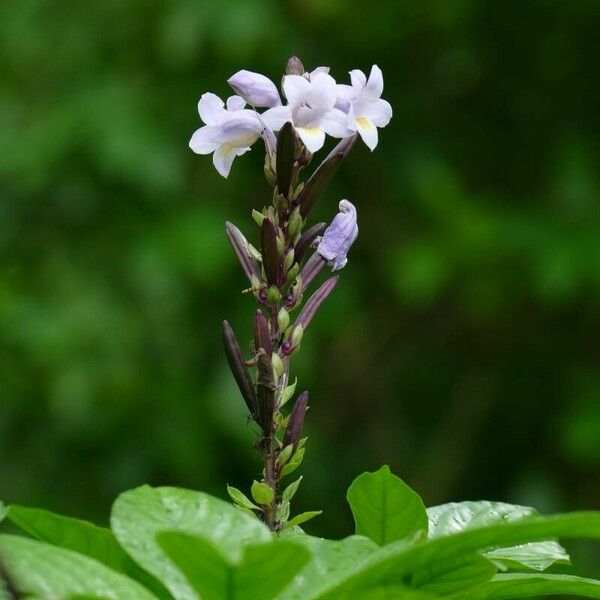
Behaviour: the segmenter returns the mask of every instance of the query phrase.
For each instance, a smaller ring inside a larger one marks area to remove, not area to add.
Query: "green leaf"
[[[524,574],[516,573],[498,575],[491,581],[471,591],[469,595],[469,600],[507,600],[513,598],[535,597],[553,595],[575,596],[600,599],[600,581],[596,580],[566,575],[534,574]],[[451,596],[456,600],[462,600],[465,596]]]
[[[309,560],[310,554],[303,546],[291,540],[275,539],[267,543],[247,545],[238,561],[232,561],[219,552],[213,544],[204,538],[181,533],[165,532],[157,535],[157,541],[166,553],[181,571],[202,600],[270,600],[276,598],[296,574]]]
[[[251,487],[251,491],[253,499],[259,504],[264,505],[269,505],[273,502],[274,496],[274,490],[270,486],[263,482],[259,482],[255,480]]]
[[[291,528],[299,525],[306,522],[319,515],[323,513],[320,509],[319,511],[307,511],[299,514],[292,518],[288,522],[285,526],[285,529]]]
[[[303,477],[301,475],[297,480],[287,486],[283,492],[282,497],[283,501],[291,501],[295,494],[301,482]]]
[[[327,540],[306,535],[295,530],[289,530],[281,535],[286,539],[292,539],[310,550],[312,557],[310,561],[294,579],[292,583],[282,594],[281,600],[308,600],[319,597],[320,592],[332,582],[341,580],[350,573],[369,556],[379,548],[371,539],[361,536],[351,536],[339,541]]]
[[[31,536],[40,541],[80,553],[96,560],[117,571],[127,575],[139,581],[154,592],[158,597],[165,598],[169,596],[167,592],[162,585],[139,567],[125,552],[119,545],[113,533],[108,529],[100,527],[86,521],[56,514],[45,510],[15,505],[10,505],[7,512],[9,520]]]
[[[6,505],[1,501],[0,502],[0,522],[2,522],[7,515],[8,513],[8,509]]]
[[[293,455],[290,460],[282,470],[282,477],[292,473],[294,471],[299,467],[303,460],[305,452],[305,449],[299,447],[297,451]]]
[[[293,383],[285,387],[283,391],[279,407],[280,409],[284,405],[293,397],[297,384],[297,376]]]
[[[226,502],[200,492],[170,487],[153,488],[149,486],[143,486],[120,495],[113,506],[111,518],[111,526],[120,544],[139,565],[162,581],[177,600],[197,600],[197,595],[172,562],[166,559],[164,552],[155,539],[157,533],[165,531],[179,531],[200,535],[213,544],[218,551],[229,560],[237,560],[241,554],[243,545],[252,542],[269,541],[273,536],[263,523]]]
[[[429,566],[416,571],[411,580],[411,586],[438,594],[444,595],[469,589],[479,584],[489,581],[496,573],[496,567],[477,552],[442,562],[436,562]]]
[[[537,511],[530,507],[496,502],[481,501],[471,502],[451,503],[426,509],[429,519],[429,536],[434,538],[464,530],[507,522],[512,522],[535,516],[539,516]],[[511,548],[496,549],[486,553],[486,557],[490,559],[500,570],[527,568],[542,571],[555,563],[569,564],[569,556],[558,542],[550,541],[539,542],[524,544]]]
[[[232,486],[227,485],[227,491],[234,503],[243,508],[250,510],[260,510],[258,506],[253,503],[245,494],[238,489]]]
[[[401,541],[382,548],[366,560],[341,584],[332,584],[319,598],[338,598],[353,594],[358,595],[360,591],[377,585],[402,583],[410,576],[421,569],[437,569],[439,565],[468,556],[475,552],[483,552],[494,548],[527,543],[556,537],[600,539],[600,512],[581,512],[547,517],[533,517],[523,520],[467,530],[451,535],[413,544]]]
[[[28,595],[39,596],[43,598],[68,598],[74,596],[84,596],[114,600],[156,600],[155,596],[135,581],[82,554],[19,536],[1,534],[0,539],[0,553],[7,570],[11,575],[18,590]]]
[[[356,526],[356,533],[367,536],[380,545],[384,545],[394,541],[414,535],[419,531],[427,531],[428,522],[425,508],[420,497],[399,478],[392,474],[387,464],[377,471],[372,473],[364,473],[355,479],[348,490],[347,498],[352,510]]]
[[[556,542],[551,541],[523,544],[507,548],[502,548],[486,552],[485,556],[490,560],[502,571],[527,568],[542,572],[554,564],[570,564],[570,557],[564,548]]]

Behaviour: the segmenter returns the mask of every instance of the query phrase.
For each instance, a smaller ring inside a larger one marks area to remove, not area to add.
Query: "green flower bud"
[[[288,327],[290,322],[290,317],[288,312],[285,308],[281,308],[278,314],[277,319],[278,327],[281,332],[285,331]]]
[[[277,352],[274,352],[271,359],[274,373],[276,379],[279,379],[283,374],[285,370],[284,364],[281,358]]]
[[[278,304],[281,300],[281,294],[277,287],[273,286],[272,286],[268,288],[267,298],[269,303],[272,304]]]
[[[256,223],[260,226],[262,225],[262,221],[263,221],[265,217],[262,213],[255,209],[253,209],[252,212],[252,217]]]
[[[301,342],[304,334],[304,330],[303,326],[299,323],[294,329],[291,337],[292,347],[298,347]]]
[[[290,269],[293,264],[294,260],[294,252],[293,248],[289,250],[285,256],[283,264],[284,270],[286,272]]]
[[[303,223],[303,220],[300,214],[299,207],[296,207],[292,213],[288,221],[288,233],[291,238],[295,237],[302,227]]]

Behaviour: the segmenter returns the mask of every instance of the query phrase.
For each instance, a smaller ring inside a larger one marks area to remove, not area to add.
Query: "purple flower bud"
[[[256,107],[273,107],[281,104],[280,97],[277,88],[273,82],[265,76],[257,73],[245,70],[240,70],[228,79],[229,84],[239,96],[240,96],[249,104]]]
[[[257,405],[257,401],[253,383],[249,373],[240,348],[234,333],[229,323],[225,320],[223,323],[223,338],[225,351],[230,367],[240,391],[252,416],[256,418]]]
[[[267,280],[269,284],[277,284],[278,280],[280,264],[280,258],[277,246],[277,232],[274,225],[269,218],[265,218],[262,223],[261,230],[261,248],[264,268]]]
[[[351,246],[356,239],[358,234],[357,216],[355,206],[347,200],[342,200],[339,204],[339,212],[333,220],[331,224],[325,231],[323,237],[317,247],[317,253],[327,260],[332,267],[333,272],[343,268],[347,262],[347,254]]]
[[[304,67],[300,59],[295,56],[291,56],[287,63],[286,68],[286,75],[303,75],[305,71]]]
[[[251,282],[253,276],[260,279],[260,272],[256,263],[251,255],[248,247],[248,243],[246,239],[238,228],[230,222],[226,222],[226,234],[242,267],[247,277]]]
[[[295,325],[301,325],[305,329],[306,329],[321,305],[332,292],[338,281],[338,276],[334,276],[329,279],[318,288],[305,304],[297,318]]]
[[[295,247],[295,259],[297,262],[301,262],[306,252],[317,236],[321,235],[327,227],[327,223],[317,223],[304,232],[298,241]]]
[[[254,322],[254,343],[256,353],[261,348],[266,352],[269,357],[272,353],[272,342],[269,327],[267,320],[261,311],[257,309]]]
[[[271,431],[273,419],[275,388],[274,377],[272,363],[271,359],[262,348],[258,350],[258,373],[256,390],[257,406],[255,419],[261,428],[266,437]]]
[[[300,273],[300,277],[302,284],[302,290],[306,290],[315,277],[317,276],[326,263],[326,260],[319,254],[315,251],[305,264]]]
[[[298,398],[291,412],[287,427],[284,434],[282,447],[284,448],[291,444],[293,445],[293,450],[295,451],[298,445],[302,433],[304,418],[310,396],[306,390]]]

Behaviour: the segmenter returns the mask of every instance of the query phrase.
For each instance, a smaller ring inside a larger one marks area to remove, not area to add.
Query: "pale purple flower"
[[[240,70],[228,79],[229,84],[239,96],[240,96],[250,105],[256,107],[265,107],[270,108],[281,104],[279,93],[274,83],[264,75],[246,70]]]
[[[245,102],[243,98],[236,96],[228,97],[226,109],[222,100],[213,93],[204,93],[199,101],[198,108],[201,119],[206,125],[198,129],[193,135],[188,145],[196,154],[208,154],[213,153],[213,162],[218,172],[224,177],[228,177],[234,158],[250,150],[251,145],[261,136],[264,126],[256,112],[245,108]]]
[[[377,128],[386,126],[392,118],[392,109],[390,103],[380,98],[383,91],[383,78],[381,69],[375,64],[371,70],[368,80],[363,72],[359,70],[350,71],[351,85],[338,84],[336,89],[337,95],[335,106],[348,114],[348,128],[354,132],[358,132],[367,146],[372,150],[378,145],[378,133]]]
[[[270,108],[261,115],[267,127],[277,132],[288,121],[292,122],[298,135],[308,150],[313,153],[317,151],[323,146],[326,134],[340,138],[346,137],[352,133],[346,126],[348,118],[342,111],[334,108],[337,97],[336,81],[325,71],[326,67],[319,67],[308,76],[288,75],[283,78],[283,90],[289,105]]]
[[[357,215],[356,210],[353,204],[347,200],[342,200],[339,204],[339,212],[335,217],[330,225],[325,231],[317,246],[317,253],[325,259],[332,267],[333,271],[339,270],[345,266],[347,262],[347,254],[358,234]]]

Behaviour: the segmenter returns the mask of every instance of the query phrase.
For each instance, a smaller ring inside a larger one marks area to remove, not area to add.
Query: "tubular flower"
[[[317,247],[317,253],[325,259],[332,267],[333,271],[339,270],[345,266],[347,262],[347,254],[350,248],[356,239],[358,234],[357,215],[356,210],[353,204],[347,200],[342,200],[339,204],[339,212],[335,217],[330,225],[325,231]]]
[[[375,64],[371,70],[368,80],[363,72],[359,70],[350,71],[351,85],[337,84],[337,91],[336,108],[348,113],[348,128],[352,131],[358,133],[368,147],[372,150],[378,145],[378,133],[377,128],[386,126],[392,118],[392,109],[390,103],[380,98],[383,91],[383,76],[380,68]]]
[[[201,98],[198,105],[198,109],[201,119],[206,124],[195,132],[189,142],[189,147],[197,154],[213,154],[213,162],[218,172],[224,177],[228,177],[234,158],[250,150],[251,145],[260,137],[263,130],[263,125],[255,112],[245,108],[245,102],[243,98],[236,96],[228,97],[226,109],[222,100],[213,93],[204,93]]]

